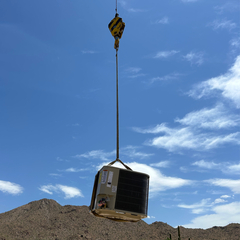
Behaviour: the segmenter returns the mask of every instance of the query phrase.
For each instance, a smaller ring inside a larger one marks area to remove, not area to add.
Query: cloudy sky
[[[240,223],[240,36],[240,5],[238,0],[148,0],[118,0],[118,12],[127,26],[120,42],[119,57],[120,144],[120,159],[136,171],[146,172],[150,175],[150,193],[147,223],[158,221],[166,222],[174,227],[178,225],[194,228],[208,228],[214,226],[223,226],[233,222]],[[53,0],[34,1],[30,0],[1,0],[0,5],[0,190],[0,213],[7,211],[32,201],[50,197],[63,205],[89,205],[94,177],[100,167],[116,159],[115,92],[115,59],[114,40],[108,29],[108,24],[115,15],[115,1]]]

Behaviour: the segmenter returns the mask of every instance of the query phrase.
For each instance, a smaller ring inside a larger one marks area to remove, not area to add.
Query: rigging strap
[[[125,164],[119,159],[117,159],[108,164],[109,166],[114,164],[115,162],[119,162],[127,169],[132,171],[132,169]]]

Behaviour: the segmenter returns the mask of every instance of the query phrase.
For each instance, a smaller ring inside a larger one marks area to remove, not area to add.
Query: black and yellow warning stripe
[[[109,24],[108,27],[113,37],[118,36],[120,38],[121,38],[123,30],[125,26],[125,24],[120,17],[116,16]]]

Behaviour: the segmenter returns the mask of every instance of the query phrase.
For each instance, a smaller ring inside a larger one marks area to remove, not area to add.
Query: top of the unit
[[[110,169],[111,169],[111,168],[116,170],[117,169],[126,171],[140,174],[147,176],[149,179],[150,177],[148,174],[136,171],[126,169],[122,167],[116,167],[108,165],[106,165],[102,167],[99,171],[100,172],[102,170],[107,169],[105,168]]]

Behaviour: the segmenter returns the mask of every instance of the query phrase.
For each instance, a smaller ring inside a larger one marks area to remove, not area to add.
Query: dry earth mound
[[[156,222],[150,225],[142,221],[135,223],[129,223],[115,222],[107,219],[97,218],[90,214],[87,206],[72,206],[68,205],[64,206],[59,205],[55,200],[43,199],[38,201],[34,201],[5,213],[0,214],[0,240],[36,239],[53,240],[76,240],[81,239],[104,240],[147,240],[149,239],[164,240],[171,234],[173,240],[177,239],[177,229],[170,226],[165,223],[160,222]],[[181,240],[187,240],[191,237],[191,240],[240,240],[240,224],[231,224],[225,227],[215,227],[206,230],[198,229],[188,229],[181,227]]]

